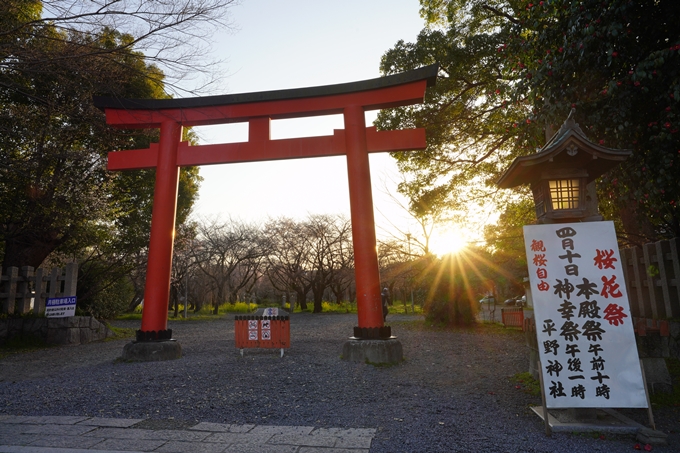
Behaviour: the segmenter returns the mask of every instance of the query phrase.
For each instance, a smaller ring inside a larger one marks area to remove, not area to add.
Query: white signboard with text
[[[547,408],[624,407],[646,408],[647,404],[625,284],[613,222],[586,222],[582,223],[534,225],[524,227],[524,235],[536,326]]]
[[[279,314],[279,309],[275,307],[264,308],[263,316],[270,316],[268,317],[278,316]]]
[[[45,316],[49,318],[70,317],[75,316],[76,302],[76,295],[71,297],[49,298],[46,301]]]

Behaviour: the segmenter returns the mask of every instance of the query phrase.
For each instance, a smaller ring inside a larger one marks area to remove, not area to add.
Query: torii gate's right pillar
[[[402,345],[396,338],[391,336],[390,326],[384,326],[381,300],[380,281],[369,163],[366,134],[365,115],[363,107],[359,105],[351,105],[344,108],[344,119],[352,230],[355,267],[358,318],[359,326],[354,328],[354,336],[343,345],[343,359],[347,360],[376,363],[397,363],[403,359]]]

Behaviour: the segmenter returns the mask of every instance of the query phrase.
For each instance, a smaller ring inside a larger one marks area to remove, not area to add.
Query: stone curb
[[[157,452],[173,453],[214,452],[232,452],[351,453],[368,453],[376,429],[318,428],[311,426],[291,426],[241,425],[200,422],[188,427],[173,428],[173,420],[112,419],[106,418],[59,416],[22,416],[0,415],[0,453],[111,453],[124,452],[128,453]],[[157,429],[139,427],[151,422]]]

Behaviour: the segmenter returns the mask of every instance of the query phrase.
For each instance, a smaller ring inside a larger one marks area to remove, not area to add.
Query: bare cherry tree
[[[276,219],[269,220],[265,226],[264,231],[271,244],[271,250],[267,258],[267,264],[266,273],[272,285],[278,290],[285,294],[292,292],[296,295],[296,301],[303,310],[307,309],[306,297],[311,288],[311,280],[305,277],[309,270],[306,265],[310,260],[306,237],[306,230],[303,224],[292,219],[283,217]],[[291,311],[294,310],[294,303],[291,301]]]
[[[179,301],[183,300],[185,305],[188,304],[188,280],[190,275],[196,272],[197,268],[193,251],[196,235],[196,223],[183,223],[177,226],[174,240],[173,255],[171,278],[169,309],[174,308],[174,317],[177,317],[179,313]]]
[[[382,285],[388,288],[391,296],[390,304],[399,299],[405,304],[411,293],[414,289],[415,270],[413,266],[413,259],[408,249],[404,243],[393,239],[379,242],[378,247],[379,266]]]
[[[194,256],[196,265],[210,280],[215,291],[214,306],[214,314],[218,313],[219,305],[227,300],[233,304],[236,300],[238,292],[252,284],[259,275],[264,261],[269,252],[269,247],[260,229],[254,225],[248,224],[230,218],[227,222],[221,222],[216,220],[199,222],[197,228],[198,236],[194,249]]]
[[[307,265],[309,271],[306,276],[311,286],[314,304],[314,313],[321,312],[324,292],[327,288],[331,288],[334,284],[340,289],[348,287],[350,282],[347,271],[350,267],[348,258],[352,256],[349,252],[352,248],[351,235],[351,225],[348,219],[341,216],[319,215],[310,215],[304,225],[306,236],[307,245],[310,251],[309,258]]]
[[[177,89],[177,82],[195,74],[211,75],[214,64],[206,59],[215,31],[233,29],[228,9],[237,4],[239,0],[175,0],[171,1],[123,0],[3,0],[0,10],[0,71],[13,70],[15,63],[32,59],[32,43],[38,40],[57,40],[74,43],[81,48],[72,58],[99,58],[125,51],[141,52],[148,63],[158,66],[167,78],[165,84]],[[32,66],[23,64],[18,68],[39,71],[45,55],[36,53]],[[108,46],[102,46],[99,39],[103,30],[114,34],[120,39],[111,39]]]

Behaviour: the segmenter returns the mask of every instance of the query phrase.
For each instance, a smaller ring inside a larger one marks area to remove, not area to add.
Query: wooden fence
[[[45,312],[46,299],[56,297],[67,297],[76,295],[78,268],[76,263],[68,263],[64,269],[55,268],[50,271],[40,268],[35,271],[33,267],[25,266],[20,270],[16,267],[7,268],[6,274],[0,277],[0,313],[11,314],[15,313],[24,314],[32,310],[37,314],[41,314]]]
[[[680,237],[669,240],[646,244],[642,247],[620,249],[620,253],[630,302],[632,317],[657,319],[680,318]]]
[[[505,307],[501,309],[502,317],[502,322],[505,327],[517,327],[524,328],[524,309],[520,307],[520,308],[511,307],[505,308]]]

